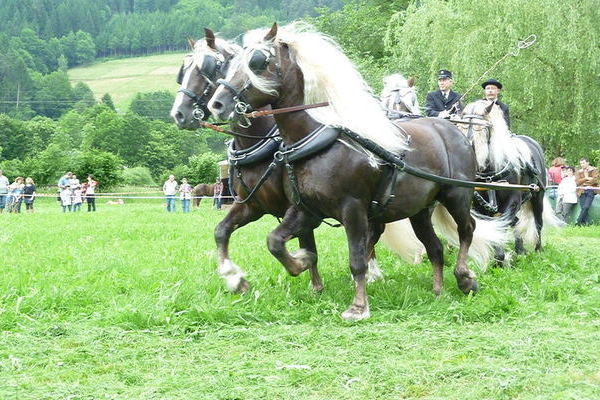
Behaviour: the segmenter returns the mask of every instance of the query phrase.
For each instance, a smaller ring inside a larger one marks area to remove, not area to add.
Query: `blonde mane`
[[[372,140],[391,151],[399,152],[408,149],[407,140],[389,120],[378,100],[373,94],[371,89],[351,62],[331,38],[315,31],[311,26],[304,23],[296,22],[279,28],[274,44],[286,44],[289,48],[291,60],[296,63],[302,72],[304,79],[304,103],[309,104],[328,101],[331,106],[307,110],[309,115],[322,124],[346,127],[364,137]],[[248,47],[241,58],[244,70],[252,84],[259,90],[268,93],[275,91],[273,84],[252,73],[248,67],[249,56],[258,48],[266,52],[272,43],[261,40],[266,34],[266,30],[248,32],[244,38],[244,45]]]
[[[463,111],[463,115],[472,114],[481,116],[486,120],[492,124],[488,131],[490,136],[488,145],[488,138],[484,136],[485,129],[475,129],[473,140],[478,161],[480,167],[484,164],[486,159],[491,167],[496,171],[502,170],[506,163],[510,164],[514,170],[520,170],[526,167],[532,158],[531,152],[525,142],[512,134],[507,125],[502,111],[498,105],[494,104],[489,113],[485,112],[486,107],[490,106],[490,101],[486,100],[478,100],[478,101],[468,104]]]

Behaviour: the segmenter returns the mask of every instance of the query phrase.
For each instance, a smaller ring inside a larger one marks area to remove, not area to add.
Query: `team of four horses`
[[[443,247],[434,230],[459,249],[454,273],[459,287],[465,294],[478,290],[477,278],[467,265],[468,257],[484,267],[493,257],[498,262],[505,260],[504,250],[508,229],[513,228],[517,253],[524,252],[524,243],[531,242],[540,251],[545,175],[542,149],[532,138],[511,135],[496,104],[481,100],[467,106],[463,118],[467,123],[463,132],[447,120],[431,118],[390,119],[361,76],[333,40],[303,24],[294,23],[284,27],[250,31],[244,36],[244,48],[218,38],[206,28],[204,40],[189,41],[194,51],[185,57],[178,76],[179,89],[171,114],[180,128],[197,129],[209,115],[232,122],[234,138],[229,146],[230,184],[237,201],[216,228],[215,237],[218,249],[218,271],[230,291],[239,292],[250,288],[244,273],[228,256],[229,238],[235,230],[267,214],[282,218],[279,226],[268,235],[268,249],[293,277],[309,269],[313,290],[322,290],[323,284],[317,268],[317,251],[313,232],[325,218],[333,218],[343,225],[348,239],[350,269],[355,283],[355,298],[341,317],[348,320],[358,320],[370,316],[366,287],[367,281],[381,277],[373,248],[380,239],[400,256],[411,262],[418,261],[425,250],[433,268],[433,293],[441,294],[443,278]],[[499,181],[540,187],[539,191],[492,190],[475,195],[475,181]],[[286,249],[286,242],[298,237],[300,249],[292,254]],[[251,118],[265,110],[271,117]],[[306,107],[319,102],[328,102],[328,106]],[[407,110],[414,113],[418,108],[408,104]]]

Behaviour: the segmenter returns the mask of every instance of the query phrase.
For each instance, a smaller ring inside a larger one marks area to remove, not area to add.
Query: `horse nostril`
[[[177,111],[175,114],[175,118],[176,122],[180,124],[180,123],[184,122],[185,118],[182,112],[181,111]]]
[[[212,108],[216,110],[221,110],[223,108],[223,104],[222,103],[218,101],[214,101],[212,105]]]

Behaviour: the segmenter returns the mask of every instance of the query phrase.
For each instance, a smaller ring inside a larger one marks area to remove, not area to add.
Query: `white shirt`
[[[175,195],[177,191],[177,181],[174,180],[172,181],[167,180],[164,184],[163,187],[163,191],[165,195]]]
[[[7,193],[8,191],[9,181],[7,177],[5,176],[0,176],[0,193]]]
[[[559,184],[557,189],[558,197],[562,199],[563,203],[577,203],[576,186],[575,176],[571,176],[569,177],[563,177],[560,184]]]

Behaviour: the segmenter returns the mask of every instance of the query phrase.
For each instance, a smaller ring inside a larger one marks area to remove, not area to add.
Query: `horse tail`
[[[533,207],[531,200],[528,200],[521,205],[516,215],[517,219],[517,222],[514,228],[517,237],[522,238],[524,245],[535,246],[539,239],[539,235],[536,226]]]
[[[555,213],[549,200],[544,195],[543,204],[543,210],[542,217],[544,225],[543,224],[544,228],[549,227],[563,227],[567,224],[559,218]]]
[[[474,218],[476,225],[473,234],[473,238],[468,253],[469,257],[481,268],[485,268],[494,256],[494,246],[503,247],[509,240],[508,234],[509,220],[505,218],[489,218],[481,215],[471,210],[471,217]],[[438,204],[434,209],[432,216],[432,222],[438,233],[445,238],[453,247],[459,247],[458,226],[444,205]]]
[[[408,218],[401,220],[386,224],[385,229],[380,239],[385,246],[405,261],[411,264],[416,264],[421,262],[425,249],[422,243],[418,240]]]

